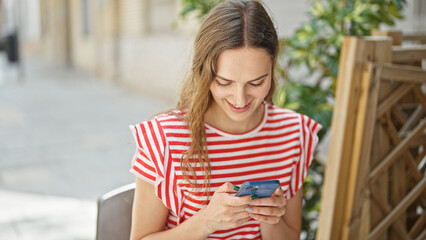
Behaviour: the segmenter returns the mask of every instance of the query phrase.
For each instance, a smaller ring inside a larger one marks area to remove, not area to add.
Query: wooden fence
[[[357,239],[426,239],[426,111],[426,71],[421,68],[421,60],[426,58],[426,45],[406,48],[391,45],[398,45],[404,40],[401,34],[396,34],[401,40],[396,37],[370,37],[364,38],[346,37],[342,49],[340,61],[336,95],[336,102],[333,114],[330,146],[325,175],[320,216],[320,224],[316,239]]]

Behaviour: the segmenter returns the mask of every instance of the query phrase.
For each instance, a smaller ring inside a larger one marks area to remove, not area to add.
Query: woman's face
[[[259,48],[245,47],[243,48],[225,50],[218,56],[217,63],[216,75],[213,79],[210,90],[214,99],[212,106],[216,112],[222,120],[232,120],[239,123],[251,125],[249,121],[256,121],[254,117],[259,111],[263,101],[267,95],[271,86],[272,62],[269,54],[266,50]]]

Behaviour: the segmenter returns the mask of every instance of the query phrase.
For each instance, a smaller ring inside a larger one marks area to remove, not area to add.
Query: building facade
[[[180,83],[189,65],[193,39],[197,29],[197,21],[192,18],[184,22],[179,17],[181,6],[181,0],[15,0],[3,0],[3,4],[12,1],[17,5],[20,30],[23,39],[21,47],[24,53],[36,54],[57,64],[71,66],[111,81],[118,82],[143,94],[149,94],[162,98],[171,103],[176,100]],[[276,23],[280,37],[286,37],[292,35],[296,28],[308,20],[306,14],[310,7],[311,1],[275,0],[265,0]],[[426,32],[426,3],[421,0],[409,0],[404,13],[406,19],[397,23],[396,28],[408,32]]]

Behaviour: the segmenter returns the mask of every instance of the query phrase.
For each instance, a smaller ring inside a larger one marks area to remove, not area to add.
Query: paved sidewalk
[[[97,211],[95,201],[51,196],[35,194],[29,194],[0,190],[0,239],[5,240],[12,240],[16,239],[23,240],[35,240],[39,239],[52,240],[94,239],[96,234],[96,217]]]
[[[134,181],[134,177],[128,172],[135,147],[127,125],[145,120],[154,113],[164,110],[167,106],[166,102],[129,91],[116,84],[73,70],[52,65],[36,58],[26,59],[24,66],[26,78],[22,81],[17,80],[17,69],[6,62],[4,54],[0,52],[0,239],[93,239],[95,234],[96,200],[100,195],[118,187]]]

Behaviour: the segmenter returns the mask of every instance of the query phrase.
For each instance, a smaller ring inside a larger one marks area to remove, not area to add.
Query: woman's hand
[[[287,201],[283,194],[281,187],[278,187],[272,196],[267,198],[258,198],[253,200],[247,210],[250,214],[251,217],[257,220],[262,223],[272,224],[276,224],[280,221],[282,216],[286,213],[286,207]]]
[[[246,222],[251,218],[246,210],[251,201],[250,196],[236,197],[230,193],[237,192],[232,188],[235,186],[230,183],[225,183],[216,190],[212,198],[209,203],[206,207],[199,211],[199,213],[203,218],[207,227],[209,232],[212,233],[219,230],[224,230],[234,228],[239,226]]]

